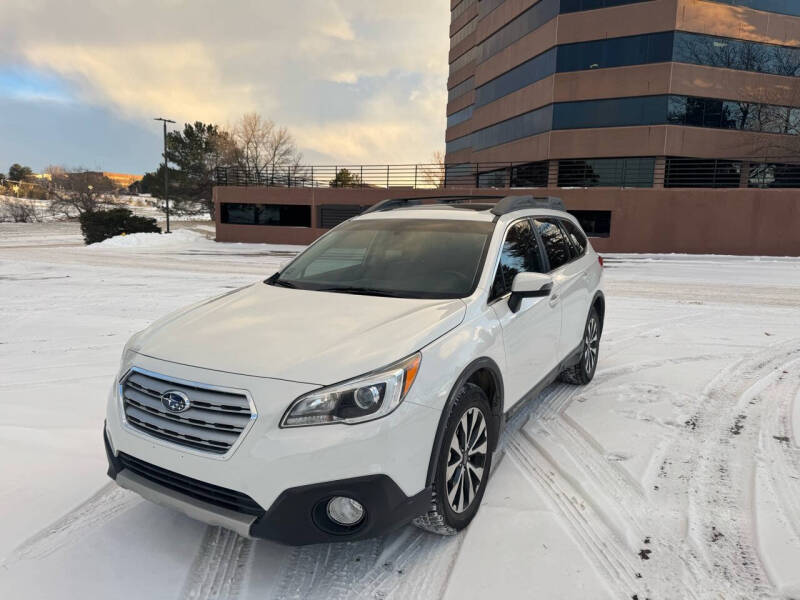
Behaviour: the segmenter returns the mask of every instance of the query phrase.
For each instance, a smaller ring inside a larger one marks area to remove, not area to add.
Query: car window
[[[577,226],[570,221],[563,219],[561,223],[566,233],[574,248],[576,249],[578,257],[583,256],[585,254],[587,246],[587,239]]]
[[[542,219],[534,221],[550,263],[550,269],[555,270],[570,261],[570,252],[568,243],[565,235],[559,226],[554,222],[547,220]]]
[[[331,292],[412,298],[462,298],[470,295],[475,289],[482,270],[483,260],[495,226],[493,222],[410,218],[370,219],[347,221],[333,229],[299,255],[276,276],[266,281],[271,285]]]
[[[508,229],[502,250],[492,289],[491,300],[510,293],[513,280],[518,272],[545,272],[540,248],[529,220],[525,219],[517,222]]]

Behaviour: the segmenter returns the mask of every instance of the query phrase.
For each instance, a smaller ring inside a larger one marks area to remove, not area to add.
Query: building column
[[[751,163],[747,161],[742,161],[740,164],[740,175],[739,188],[749,188],[750,171]]]
[[[550,159],[548,165],[548,173],[547,188],[558,188],[558,160]]]
[[[654,167],[654,171],[653,188],[663,189],[664,187],[666,166],[666,157],[656,157]]]

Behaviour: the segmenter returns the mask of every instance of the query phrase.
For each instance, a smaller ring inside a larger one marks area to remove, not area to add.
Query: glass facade
[[[241,203],[221,203],[221,222],[227,224],[256,225],[290,226],[297,227],[311,227],[311,207],[307,205],[272,205]]]
[[[569,44],[558,46],[557,72],[565,72],[662,62],[669,62],[672,58],[674,32],[662,32],[656,33]]]
[[[460,97],[474,89],[474,77],[471,77],[453,87],[448,90],[448,103]]]
[[[653,187],[654,177],[655,157],[632,157],[630,158],[584,159],[576,160],[560,160],[558,167],[558,187]]]
[[[552,48],[508,71],[496,78],[477,88],[475,100],[476,106],[481,106],[486,104],[542,79],[554,73],[556,64],[556,48]]]
[[[522,13],[517,17],[488,37],[478,46],[479,52],[479,61],[481,62],[496,54],[513,43],[552,19],[558,15],[560,0],[541,0]]]
[[[479,150],[509,142],[518,139],[535,135],[550,130],[553,117],[553,104],[518,116],[477,131],[472,134],[470,143],[474,150]]]
[[[669,188],[735,188],[740,186],[741,174],[741,163],[736,161],[709,159],[683,158],[667,158],[666,163],[664,187]]]
[[[648,1],[649,0],[562,0],[560,13],[566,13],[590,10],[636,3]]]
[[[553,130],[568,129],[646,125],[662,124],[666,122],[667,96],[662,95],[569,102],[555,104],[553,114]]]
[[[786,76],[800,76],[800,48],[797,48],[682,32],[676,32],[672,60],[679,62]]]
[[[465,121],[471,117],[473,112],[473,107],[471,105],[463,109],[452,114],[447,117],[447,127],[451,127]]]

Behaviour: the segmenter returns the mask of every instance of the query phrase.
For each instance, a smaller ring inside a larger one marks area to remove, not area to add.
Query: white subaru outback
[[[388,200],[332,229],[269,279],[171,314],[130,338],[109,399],[104,435],[110,475],[121,486],[208,523],[224,526],[247,536],[269,538],[291,544],[352,540],[378,535],[410,521],[435,533],[451,534],[467,526],[477,512],[487,484],[493,453],[509,412],[557,378],[582,385],[594,377],[603,322],[602,264],[577,222],[556,198],[509,197],[481,205],[467,199]]]

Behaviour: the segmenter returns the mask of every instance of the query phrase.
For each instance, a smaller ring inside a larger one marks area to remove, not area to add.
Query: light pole
[[[168,170],[167,147],[167,123],[175,123],[175,121],[164,118],[155,118],[154,120],[163,122],[164,158],[164,192],[166,215],[166,226],[167,230],[166,233],[170,233],[170,218],[168,192]]]

